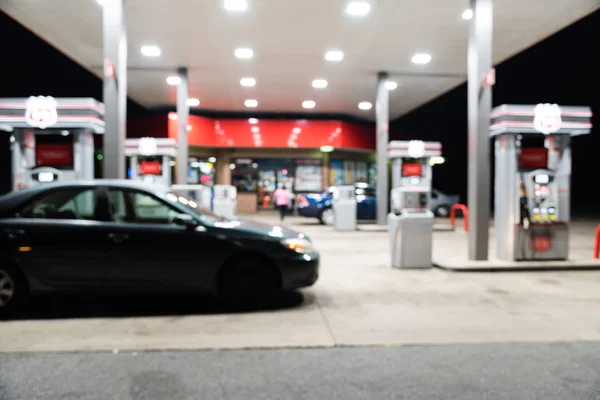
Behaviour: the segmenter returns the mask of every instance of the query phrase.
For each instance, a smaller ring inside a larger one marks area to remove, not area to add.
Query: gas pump
[[[590,133],[592,114],[589,107],[560,107],[555,104],[540,104],[536,106],[504,105],[493,109],[491,116],[490,136],[495,138],[495,216],[496,254],[499,259],[512,261],[537,260],[567,260],[569,251],[571,151],[570,146],[571,137]]]
[[[166,138],[145,137],[137,139],[125,139],[125,154],[128,160],[128,171],[127,175],[129,179],[137,180],[169,186],[172,184],[172,170],[177,151],[177,144],[174,139]]]
[[[442,145],[438,142],[426,142],[418,140],[413,140],[409,141],[391,141],[388,146],[388,157],[392,163],[392,188],[415,186],[426,188],[429,193],[431,192],[432,182],[432,166],[444,162],[442,155]]]
[[[57,98],[40,96],[36,97],[24,98],[10,98],[0,99],[0,126],[11,135],[12,178],[13,190],[18,190],[31,186],[58,181],[73,180],[94,180],[94,133],[104,133],[104,105],[91,98]]]
[[[414,141],[393,141],[388,144],[388,157],[392,159],[392,173],[391,212],[388,216],[388,230],[390,245],[392,266],[396,268],[428,268],[432,266],[432,244],[434,216],[430,209],[432,170],[432,159],[441,157],[441,144],[437,142]]]

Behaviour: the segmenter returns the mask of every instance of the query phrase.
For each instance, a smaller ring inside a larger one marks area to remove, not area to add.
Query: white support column
[[[181,80],[177,88],[177,107],[178,123],[177,152],[177,184],[183,185],[187,184],[188,168],[188,149],[187,130],[189,111],[189,107],[187,103],[188,97],[188,74],[186,68],[179,68],[178,74]]]
[[[105,107],[105,130],[103,142],[103,178],[121,179],[125,178],[125,168],[124,141],[126,136],[127,100],[127,39],[124,4],[124,0],[105,0],[103,8],[103,29],[104,63],[103,100]]]
[[[491,86],[485,86],[485,76],[492,66],[493,0],[470,0],[473,17],[470,23],[468,55],[468,144],[469,155],[468,164],[468,204],[470,221],[469,226],[469,260],[488,260],[488,252],[490,207],[490,142],[489,133],[491,102]]]
[[[385,86],[388,77],[388,73],[380,72],[378,76],[376,104],[376,146],[377,168],[377,183],[376,187],[377,205],[377,225],[387,225],[388,203],[389,194],[388,181],[388,139],[389,117],[389,93]]]

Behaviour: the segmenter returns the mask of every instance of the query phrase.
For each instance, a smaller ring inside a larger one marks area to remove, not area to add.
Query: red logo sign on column
[[[104,72],[106,77],[110,78],[114,78],[115,74],[115,70],[114,65],[109,59],[105,60]]]

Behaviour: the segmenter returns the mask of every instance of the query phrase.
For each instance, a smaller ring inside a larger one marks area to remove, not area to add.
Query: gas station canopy
[[[222,0],[127,0],[125,4],[128,46],[128,95],[145,107],[172,106],[176,101],[176,90],[165,81],[179,67],[187,67],[189,72],[189,97],[199,99],[202,109],[238,111],[299,111],[344,113],[374,119],[375,107],[357,107],[360,102],[375,102],[376,72],[387,71],[390,76],[390,119],[397,118],[467,80],[468,0],[431,0],[407,2],[396,0],[367,0],[370,6],[365,15],[351,15],[347,13],[348,0],[247,0],[246,11],[227,11]],[[2,0],[0,9],[83,66],[101,77],[103,64],[102,23],[102,8],[97,0]],[[494,2],[493,63],[497,64],[598,9],[598,0],[498,0]],[[338,61],[325,60],[325,53],[332,50],[343,52],[343,58]],[[233,54],[240,48],[252,49],[252,58],[240,59]],[[257,100],[256,108],[246,108],[245,100]],[[305,110],[302,103],[314,100],[314,107]],[[499,76],[499,80],[511,78]]]

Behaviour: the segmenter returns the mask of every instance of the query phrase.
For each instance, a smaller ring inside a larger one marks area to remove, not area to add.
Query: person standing
[[[274,199],[276,207],[280,214],[280,221],[283,221],[288,208],[288,204],[290,200],[290,193],[288,189],[281,183],[279,183],[277,188],[273,194]]]

